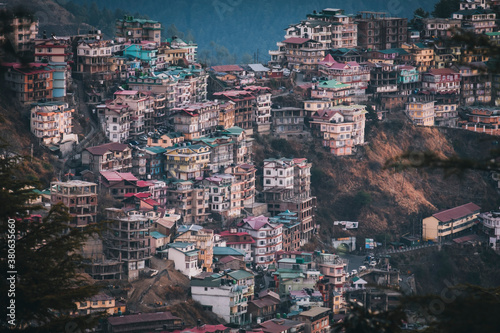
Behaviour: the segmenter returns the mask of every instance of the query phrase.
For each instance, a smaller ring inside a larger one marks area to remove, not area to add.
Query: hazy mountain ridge
[[[220,0],[206,1],[202,0],[182,1],[167,1],[161,2],[149,0],[142,1],[138,8],[136,1],[126,0],[111,0],[104,2],[98,2],[99,8],[105,6],[113,11],[118,8],[133,13],[148,15],[151,19],[160,20],[166,30],[172,23],[185,34],[190,30],[199,46],[199,52],[210,49],[212,41],[219,45],[226,47],[230,53],[238,55],[238,62],[245,53],[253,57],[258,52],[260,62],[268,62],[268,50],[276,49],[276,43],[284,38],[284,30],[289,25],[305,19],[307,14],[326,8],[343,8],[346,14],[355,14],[359,11],[384,11],[394,16],[402,16],[411,18],[415,9],[422,7],[428,11],[432,10],[436,0],[425,0],[418,2],[404,2],[400,0],[383,0],[347,2],[336,0],[313,0],[305,2],[298,0],[277,0],[273,1],[257,0],[253,1],[235,0]],[[87,0],[75,0],[76,3],[90,5],[93,1]]]

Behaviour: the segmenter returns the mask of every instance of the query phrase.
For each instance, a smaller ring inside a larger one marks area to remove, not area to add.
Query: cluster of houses
[[[498,27],[496,23],[496,15],[492,8],[497,5],[495,1],[477,0],[460,1],[460,9],[449,18],[416,18],[409,23],[408,19],[396,17],[380,12],[360,12],[355,15],[347,14],[341,9],[326,8],[319,12],[315,11],[299,23],[288,26],[284,40],[277,43],[278,50],[269,51],[271,58],[268,66],[285,68],[302,74],[307,81],[302,87],[313,89],[310,93],[311,98],[333,101],[331,105],[348,104],[351,98],[356,101],[369,101],[377,111],[404,111],[410,120],[417,125],[456,127],[478,132],[499,135],[498,126],[499,74],[491,69],[488,62],[493,56],[487,47],[480,46],[472,48],[451,39],[459,30],[484,35],[494,45],[498,44]],[[322,113],[325,114],[330,105],[321,105]],[[308,110],[309,101],[305,101],[304,110]],[[324,142],[324,146],[329,146],[329,142]]]

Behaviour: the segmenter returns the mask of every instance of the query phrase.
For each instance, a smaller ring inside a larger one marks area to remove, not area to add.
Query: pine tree
[[[31,207],[27,205],[28,200],[34,199],[33,187],[37,183],[13,177],[13,170],[22,158],[6,152],[3,146],[3,153],[0,157],[0,266],[1,288],[0,306],[16,316],[2,316],[0,320],[0,330],[27,332],[63,332],[68,324],[81,330],[95,325],[98,316],[93,315],[74,317],[69,314],[76,309],[75,301],[83,301],[96,293],[98,289],[89,283],[80,273],[82,269],[82,258],[76,251],[90,235],[100,232],[97,226],[80,229],[67,227],[71,216],[62,204],[54,205],[42,221],[26,219],[28,210],[41,209],[39,206]],[[8,307],[12,304],[16,307],[13,313]]]

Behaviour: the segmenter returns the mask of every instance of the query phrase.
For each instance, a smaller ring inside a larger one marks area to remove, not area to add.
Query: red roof
[[[315,42],[315,40],[307,38],[292,37],[292,38],[285,39],[282,43],[297,44],[303,44],[309,41],[311,41]]]
[[[481,207],[473,203],[467,203],[467,204],[453,208],[433,214],[432,216],[442,222],[448,222],[454,220],[460,219],[464,217],[468,216],[480,211]]]
[[[138,91],[134,90],[119,90],[114,93],[116,95],[134,95],[138,93]]]
[[[241,261],[242,260],[233,256],[226,256],[219,259],[219,263],[225,264],[232,261],[237,260]]]
[[[159,206],[160,204],[156,201],[152,199],[144,199],[143,201],[147,204],[151,205],[152,206]]]
[[[159,321],[176,320],[176,319],[180,320],[180,318],[172,315],[170,312],[157,312],[155,313],[147,313],[131,315],[116,317],[108,317],[108,321],[111,326],[125,325],[135,323],[154,322]]]
[[[240,71],[244,71],[244,69],[238,65],[222,65],[218,66],[213,66],[210,68],[216,72],[227,72]]]
[[[133,174],[129,172],[125,173],[121,173],[113,170],[109,170],[105,171],[101,171],[100,174],[108,181],[122,181],[120,180],[135,181],[135,182],[138,180]]]
[[[93,155],[104,155],[106,152],[111,151],[116,151],[121,152],[128,148],[128,145],[119,143],[108,143],[97,146],[91,147],[86,148],[86,150],[90,152]]]
[[[188,328],[181,331],[182,330],[178,330],[171,332],[174,333],[208,333],[206,332],[212,333],[218,331],[224,331],[229,330],[229,328],[221,324],[217,325],[205,325],[192,328]]]
[[[151,195],[151,193],[147,192],[142,192],[138,193],[127,193],[123,196],[127,198],[129,197],[146,198],[150,197]]]
[[[154,184],[148,181],[139,180],[137,183],[137,186],[140,187],[148,187]]]

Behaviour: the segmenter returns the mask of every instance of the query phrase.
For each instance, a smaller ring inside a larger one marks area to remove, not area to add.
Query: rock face
[[[312,192],[317,198],[317,220],[321,225],[321,236],[328,240],[333,234],[332,221],[337,220],[359,221],[359,231],[350,235],[376,237],[385,234],[396,240],[401,235],[408,233],[421,234],[421,219],[438,211],[473,201],[485,210],[498,207],[497,185],[486,172],[474,171],[465,171],[460,175],[445,176],[442,170],[430,170],[424,167],[399,171],[385,167],[387,161],[407,151],[419,152],[432,151],[443,157],[456,155],[468,158],[485,158],[494,146],[495,138],[458,129],[443,129],[413,126],[401,115],[392,115],[387,121],[379,123],[368,123],[366,134],[366,145],[358,149],[356,155],[349,157],[333,157],[321,145],[320,138],[309,142],[299,141],[287,141],[268,138],[257,138],[256,143],[256,165],[259,166],[263,158],[276,156],[295,157],[306,157],[314,164],[311,171]],[[349,235],[349,232],[335,230],[335,237]]]

